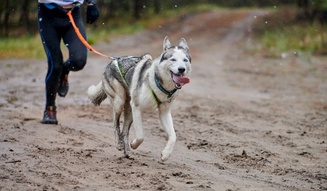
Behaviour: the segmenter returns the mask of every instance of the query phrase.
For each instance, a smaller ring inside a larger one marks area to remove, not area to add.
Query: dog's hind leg
[[[132,149],[137,149],[142,142],[143,142],[144,138],[143,132],[142,119],[141,111],[138,106],[132,105],[132,109],[133,121],[134,124],[133,124],[135,131],[136,138],[130,144]]]
[[[113,79],[107,80],[104,78],[103,82],[103,86],[105,91],[109,98],[113,109],[113,120],[115,139],[116,147],[119,151],[124,149],[123,139],[121,134],[120,125],[120,118],[123,111],[126,97],[125,89],[124,88],[117,80]]]
[[[124,121],[122,133],[122,136],[124,144],[124,153],[127,158],[130,156],[130,152],[129,137],[129,133],[132,122],[133,124],[133,119],[131,107],[129,101],[130,103],[130,99],[126,99],[125,103],[124,112]]]
[[[168,134],[168,140],[164,149],[161,154],[161,158],[163,162],[164,161],[168,159],[172,152],[176,141],[176,137],[175,130],[174,130],[172,117],[169,109],[168,111],[167,108],[159,108],[159,116],[160,120],[165,132]]]
[[[119,150],[123,150],[124,146],[122,140],[120,130],[120,118],[122,111],[123,110],[118,110],[118,111],[114,109],[113,110],[113,118],[114,130],[115,138],[116,148]]]
[[[124,103],[125,97],[116,96],[112,101],[113,111],[113,121],[115,130],[115,136],[116,148],[119,150],[123,150],[124,148],[123,136],[122,133],[120,129],[120,117],[123,111],[124,107]]]

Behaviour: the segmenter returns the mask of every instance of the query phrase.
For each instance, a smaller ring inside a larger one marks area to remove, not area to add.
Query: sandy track
[[[110,55],[137,55],[148,52],[155,56],[160,53],[164,36],[169,35],[172,42],[176,43],[180,37],[186,38],[190,47],[193,58],[193,70],[190,84],[185,86],[173,109],[173,117],[178,140],[171,158],[165,163],[158,162],[166,141],[165,133],[161,129],[156,114],[147,113],[144,120],[146,139],[139,149],[133,151],[132,159],[123,158],[123,154],[115,149],[112,125],[111,108],[107,101],[99,107],[92,106],[87,99],[86,90],[89,85],[98,83],[108,60],[96,56],[90,52],[89,63],[83,71],[71,74],[70,81],[71,87],[67,98],[57,98],[59,126],[43,125],[39,123],[43,112],[44,94],[44,80],[46,65],[43,60],[18,60],[14,59],[0,60],[0,106],[1,112],[0,131],[0,190],[224,190],[327,190],[327,85],[326,81],[327,63],[325,58],[294,56],[291,52],[286,59],[270,59],[247,53],[244,48],[253,44],[251,36],[253,26],[265,12],[246,10],[237,10],[202,13],[194,15],[189,15],[166,22],[156,28],[128,36],[122,36],[108,43],[99,43],[96,48]],[[130,137],[134,137],[133,128]]]

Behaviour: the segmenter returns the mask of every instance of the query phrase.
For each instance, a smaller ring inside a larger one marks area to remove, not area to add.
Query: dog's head
[[[179,89],[190,81],[186,76],[190,75],[191,69],[191,57],[189,53],[189,48],[185,39],[181,38],[178,46],[172,46],[167,36],[164,40],[163,43],[163,52],[160,59],[159,67],[163,69],[167,77],[168,76],[169,76],[175,85],[176,88]]]

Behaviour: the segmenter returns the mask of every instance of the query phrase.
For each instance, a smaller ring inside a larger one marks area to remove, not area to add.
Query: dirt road
[[[139,55],[147,52],[156,57],[161,52],[163,39],[167,34],[175,45],[182,36],[187,39],[192,57],[192,68],[191,83],[184,86],[173,110],[174,123],[177,134],[177,142],[172,155],[165,163],[158,162],[166,141],[165,133],[161,129],[156,113],[147,113],[144,117],[146,141],[134,152],[132,159],[123,158],[123,153],[115,149],[112,124],[111,107],[107,100],[99,107],[93,106],[87,99],[86,91],[88,86],[98,83],[108,61],[91,53],[85,70],[70,75],[70,90],[66,98],[57,97],[59,126],[40,124],[44,106],[44,78],[47,66],[44,60],[20,60],[14,59],[0,60],[0,132],[0,190],[169,190],[216,190],[220,191],[253,190],[327,190],[327,59],[322,57],[313,57],[302,54],[289,52],[284,58],[263,58],[244,49],[254,44],[251,36],[253,27],[266,12],[255,10],[235,10],[233,11],[216,11],[184,16],[164,23],[149,30],[128,36],[122,36],[107,43],[99,43],[95,48],[112,56],[131,55]],[[134,137],[133,128],[130,137]]]

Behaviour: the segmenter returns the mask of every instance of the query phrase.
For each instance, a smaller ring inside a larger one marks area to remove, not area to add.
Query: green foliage
[[[0,58],[43,58],[46,56],[45,55],[41,40],[39,36],[32,36],[34,37],[27,36],[23,36],[25,37],[9,38],[1,38],[0,41]]]
[[[311,24],[299,24],[294,26],[273,28],[265,32],[260,39],[262,44],[262,48],[271,54],[274,54],[284,52],[294,51],[294,52],[298,51],[302,51],[309,52],[315,54],[326,54],[327,46],[327,38],[326,27],[322,27],[317,24],[309,25]]]
[[[260,20],[256,24],[256,38],[259,43],[258,47],[254,48],[256,52],[268,56],[280,56],[284,52],[307,52],[313,54],[327,54],[327,25],[322,26],[317,22],[310,23],[304,20],[298,20],[297,17],[298,12],[294,9],[288,6],[287,8],[275,11]],[[249,50],[253,48],[254,47],[249,47]]]
[[[310,3],[313,7],[321,9],[326,9],[327,7],[327,1],[325,0],[309,0],[309,5]]]

